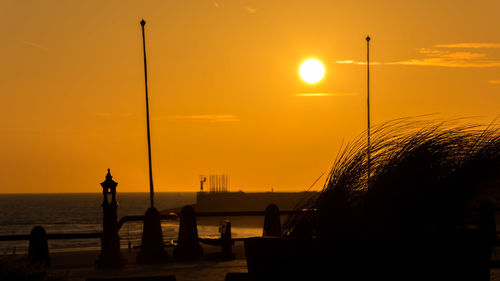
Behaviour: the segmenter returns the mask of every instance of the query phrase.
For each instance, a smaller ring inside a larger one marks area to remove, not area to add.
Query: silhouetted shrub
[[[361,135],[345,147],[335,162],[322,191],[317,198],[301,205],[299,209],[305,208],[318,210],[314,215],[309,214],[292,216],[284,225],[284,234],[291,234],[301,216],[308,216],[308,220],[313,224],[314,235],[319,238],[347,240],[358,239],[388,239],[406,237],[428,231],[450,231],[462,226],[468,207],[486,198],[480,194],[485,194],[500,187],[491,183],[498,183],[500,167],[500,131],[496,125],[484,126],[473,124],[460,125],[460,121],[436,122],[399,119],[372,128],[370,172],[370,187],[367,180],[367,155],[366,134]]]
[[[298,206],[297,210],[308,209],[315,212],[298,212],[287,220],[283,227],[284,237],[293,240],[304,239],[295,233],[303,233],[304,224],[311,227],[310,234],[316,242],[321,244],[319,251],[311,250],[316,259],[303,260],[311,265],[325,263],[325,269],[335,265],[332,270],[343,276],[347,274],[353,278],[342,280],[361,280],[378,275],[389,280],[400,278],[412,271],[411,280],[489,280],[489,264],[492,244],[496,236],[493,208],[491,203],[500,192],[500,131],[494,122],[489,125],[465,124],[464,120],[440,122],[434,121],[421,121],[408,118],[391,121],[372,128],[370,172],[370,182],[368,178],[366,133],[361,135],[343,149],[335,161],[323,189],[318,196]]]

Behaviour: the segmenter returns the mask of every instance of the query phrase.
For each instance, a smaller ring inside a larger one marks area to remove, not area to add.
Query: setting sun
[[[308,59],[302,63],[300,67],[299,72],[301,78],[308,83],[315,83],[319,81],[323,78],[325,71],[323,64],[318,60],[316,59]]]

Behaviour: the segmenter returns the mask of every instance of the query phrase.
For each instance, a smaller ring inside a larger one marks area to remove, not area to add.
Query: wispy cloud
[[[257,12],[257,9],[252,7],[247,6],[246,8],[245,6],[245,9],[248,13],[253,14]]]
[[[337,60],[336,63],[341,64],[359,64],[357,63],[353,60]]]
[[[132,117],[136,114],[130,113],[120,113],[119,116],[122,117]]]
[[[498,80],[492,80],[488,81],[489,84],[498,85],[500,85],[500,79]]]
[[[351,96],[356,94],[350,93],[297,93],[299,94],[295,94],[295,96],[300,97],[319,97],[336,96]]]
[[[459,44],[436,45],[432,48],[419,48],[419,54],[425,57],[419,58],[395,62],[390,62],[385,64],[415,65],[420,66],[435,66],[461,68],[477,68],[500,67],[500,59],[496,58],[490,54],[482,52],[473,52],[464,50],[456,51],[450,51],[449,48],[471,48],[479,49],[480,46],[497,45],[493,43],[489,44],[481,43],[461,43]]]
[[[457,43],[455,44],[438,44],[428,48],[419,48],[418,53],[415,58],[398,61],[388,62],[374,62],[369,64],[378,65],[376,64],[387,65],[402,65],[425,66],[434,66],[460,68],[481,68],[500,67],[500,52],[493,49],[500,49],[500,43]],[[366,65],[367,62],[351,60],[337,60],[336,63],[341,64],[345,64]]]
[[[36,43],[32,42],[24,41],[20,41],[23,43],[29,46],[39,49],[46,51],[50,50],[46,47]]]
[[[334,62],[338,64],[350,64],[361,65],[365,65],[367,64],[366,61],[362,61],[346,60],[338,60]],[[370,65],[377,65],[382,63],[376,62],[370,62]]]
[[[500,43],[457,43],[455,44],[442,44],[434,45],[434,47],[441,48],[454,48],[473,49],[485,49],[483,48],[489,49],[496,48],[500,48]]]
[[[120,113],[113,113],[115,114],[108,112],[96,112],[95,115],[99,117],[112,117],[110,116],[126,118],[130,117],[134,117],[135,115],[136,114],[130,113],[124,113],[126,112]]]
[[[422,59],[413,59],[405,61],[393,62],[387,63],[385,64],[400,65],[430,66],[452,67],[455,68],[479,68],[500,67],[500,60],[483,60],[461,59],[455,60],[451,59],[441,58],[426,58]]]
[[[166,120],[167,119],[172,120],[178,120],[197,121],[220,122],[239,122],[240,120],[234,115],[227,115],[207,114],[203,114],[199,115],[172,115],[166,116]],[[152,119],[165,119],[165,118],[159,117],[156,117]]]
[[[427,48],[419,48],[418,51],[420,54],[424,54],[431,55],[439,54],[441,51],[433,49]]]
[[[108,117],[112,116],[112,113],[106,112],[99,112],[95,113],[96,116],[101,117]]]
[[[464,52],[454,52],[450,53],[442,53],[440,54],[442,58],[456,59],[461,60],[469,60],[482,58],[486,57],[486,54],[482,53]]]

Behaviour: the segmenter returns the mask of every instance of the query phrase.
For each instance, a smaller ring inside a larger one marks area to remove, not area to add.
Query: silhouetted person
[[[221,247],[221,252],[219,252],[207,254],[207,258],[209,259],[222,260],[234,260],[235,256],[233,252],[232,251],[232,247],[234,243],[232,240],[231,227],[231,223],[228,219],[221,224],[219,228],[219,232],[221,233],[220,243]]]
[[[28,257],[28,263],[34,266],[45,267],[50,267],[50,260],[48,247],[47,236],[45,229],[41,226],[37,226],[32,229],[30,236],[29,248]]]
[[[227,220],[221,225],[220,233],[221,231],[221,239],[222,245],[221,258],[231,260],[235,259],[235,255],[232,252],[232,246],[234,243],[232,240],[231,226],[231,222]]]

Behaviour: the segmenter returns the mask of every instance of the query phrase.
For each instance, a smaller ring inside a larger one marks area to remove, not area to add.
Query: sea
[[[72,194],[0,194],[0,236],[7,235],[29,234],[35,225],[44,227],[47,233],[87,233],[102,232],[102,209],[101,204],[103,200],[102,194]],[[219,227],[225,220],[230,219],[232,223],[232,238],[242,238],[262,235],[262,218],[221,218],[201,218],[197,220],[199,236],[205,238],[220,238]],[[118,219],[124,216],[135,215],[144,215],[150,203],[149,193],[117,193],[118,205]],[[196,203],[196,193],[187,193],[161,192],[155,194],[155,207],[160,211],[173,209]],[[49,248],[51,252],[89,250],[99,250],[101,241],[97,238],[90,239],[48,239]],[[119,232],[121,247],[126,248],[129,244],[133,247],[141,245],[141,239],[143,224],[139,222],[128,222],[123,225]],[[0,241],[0,253],[6,254],[27,252],[30,241],[25,240],[21,241]],[[172,243],[177,239],[179,220],[162,221],[163,238],[166,243]]]

